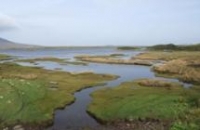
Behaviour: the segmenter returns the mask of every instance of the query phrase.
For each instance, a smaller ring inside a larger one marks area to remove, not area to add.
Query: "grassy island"
[[[112,80],[116,78],[116,76],[99,74],[88,73],[72,74],[67,72],[46,70],[40,68],[28,67],[24,67],[16,64],[10,63],[4,63],[0,65],[0,129],[2,129],[8,125],[22,124],[26,126],[31,124],[34,128],[40,125],[46,125],[52,122],[53,114],[55,109],[62,108],[71,103],[75,100],[73,95],[75,92],[88,87],[91,87],[109,80]]]
[[[122,83],[119,87],[109,89],[109,88],[97,91],[92,94],[93,100],[91,104],[88,109],[89,113],[101,121],[105,123],[118,124],[121,122],[125,122],[124,125],[129,124],[130,129],[135,130],[149,128],[162,130],[166,129],[177,130],[190,130],[188,129],[197,130],[200,128],[198,121],[200,120],[200,90],[199,86],[186,90],[178,83],[171,82],[155,79],[143,79],[134,81]],[[182,127],[184,129],[177,129]]]

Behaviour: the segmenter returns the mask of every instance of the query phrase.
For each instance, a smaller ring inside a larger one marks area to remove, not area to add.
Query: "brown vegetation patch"
[[[150,66],[154,64],[154,61],[150,60],[132,59],[134,58],[128,59],[123,59],[118,57],[108,56],[110,55],[106,56],[107,55],[103,56],[93,56],[84,55],[80,56],[77,56],[76,58],[83,61],[94,62],[100,63],[115,64],[124,64],[141,65]]]
[[[196,83],[200,83],[200,52],[194,51],[195,52],[187,51],[174,51],[170,52],[158,51],[152,51],[148,52],[142,53],[131,59],[150,60],[160,60],[164,61],[163,63],[158,65],[158,64],[153,67],[153,70],[158,74],[161,76],[171,77],[175,77],[181,80],[188,82]]]
[[[173,87],[177,87],[178,84],[177,84],[173,82],[173,83],[168,81],[156,79],[144,79],[136,81],[139,85],[146,87],[164,87],[168,88]]]
[[[171,75],[176,77],[184,81],[189,82],[200,83],[200,68],[195,66],[194,68],[194,64],[190,65],[187,61],[181,60],[173,60],[168,62],[165,63],[165,64],[158,66],[156,66],[152,69],[155,71],[160,74]]]

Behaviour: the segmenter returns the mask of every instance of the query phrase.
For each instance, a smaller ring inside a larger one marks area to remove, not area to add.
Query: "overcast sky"
[[[61,45],[72,46],[79,45],[83,46],[88,45],[148,45],[164,43],[173,43],[182,44],[196,43],[200,42],[200,0],[0,0],[0,37],[23,43],[43,45],[54,45],[52,46]]]

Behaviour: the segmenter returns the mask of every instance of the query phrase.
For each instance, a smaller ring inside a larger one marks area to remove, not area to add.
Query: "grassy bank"
[[[53,117],[53,113],[55,109],[64,107],[66,104],[70,104],[75,100],[73,94],[75,92],[82,89],[96,85],[105,81],[114,79],[117,77],[110,75],[99,75],[91,73],[72,74],[66,72],[46,70],[40,68],[24,67],[14,64],[8,63],[0,64],[0,127],[1,129],[7,125],[20,124],[37,124],[32,126],[36,127],[39,124],[45,125],[46,122],[51,121]]]
[[[92,94],[93,100],[91,104],[88,109],[89,113],[90,113],[98,119],[107,123],[112,122],[121,122],[125,121],[125,125],[129,124],[132,130],[145,129],[161,129],[184,130],[188,129],[198,130],[200,127],[198,123],[200,116],[200,105],[200,89],[195,87],[189,90],[183,89],[181,85],[177,83],[172,83],[164,81],[156,80],[143,79],[135,81],[123,83],[118,87],[110,89],[105,89],[97,91]],[[141,125],[137,125],[139,121]],[[147,125],[147,124],[151,124],[151,127]]]
[[[149,60],[133,59],[134,58],[130,59],[132,58],[128,59],[124,59],[123,60],[122,55],[118,55],[114,54],[115,55],[110,54],[112,55],[100,55],[94,56],[86,55],[76,56],[76,58],[82,61],[93,62],[99,63],[114,64],[121,64],[136,65],[141,65],[150,66],[154,64],[154,61],[153,60]]]
[[[4,54],[0,54],[0,60],[7,60],[11,58],[10,56]]]
[[[28,59],[14,60],[17,62],[29,62],[30,63],[43,62],[47,61],[48,62],[54,62],[64,65],[69,65],[67,64],[76,65],[87,65],[87,63],[86,62],[76,61],[68,61],[67,59],[63,59],[52,57],[41,57],[43,58]]]

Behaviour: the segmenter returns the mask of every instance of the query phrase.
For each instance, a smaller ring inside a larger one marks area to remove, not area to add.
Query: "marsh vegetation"
[[[135,65],[142,65],[149,66],[154,65],[152,64],[156,61],[150,60],[144,60],[129,58],[131,59],[124,59],[121,57],[122,55],[121,56],[114,54],[112,55],[106,55],[92,56],[88,55],[76,56],[76,58],[82,61],[93,62],[99,63],[114,64],[120,64]]]
[[[200,105],[200,76],[200,67],[199,69],[200,61],[200,53],[195,51],[176,51],[172,52],[158,51],[152,51],[148,52],[142,53],[132,58],[134,59],[149,60],[158,60],[163,62],[153,65],[152,70],[156,72],[157,76],[166,77],[177,78],[180,80],[194,84],[194,86],[187,89],[177,83],[155,79],[142,79],[123,83],[119,86],[111,89],[109,88],[97,91],[92,94],[93,101],[88,109],[89,113],[98,119],[105,123],[121,124],[121,127],[138,130],[139,129],[156,129],[187,130],[191,129],[196,130],[200,128],[199,124],[200,116],[199,110],[200,110],[199,103]],[[129,127],[124,127],[129,123]]]
[[[98,124],[106,130],[142,130],[146,129],[165,130],[199,130],[200,110],[200,53],[197,51],[160,51],[144,51],[137,53],[130,54],[125,51],[118,51],[111,53],[98,53],[95,55],[91,55],[84,52],[73,56],[77,59],[66,58],[55,56],[37,56],[34,59],[29,57],[14,59],[7,63],[4,60],[11,58],[7,55],[0,55],[0,60],[5,63],[0,63],[0,128],[8,128],[12,129],[19,124],[28,129],[43,129],[53,122],[54,114],[56,114],[55,110],[61,109],[61,115],[68,115],[71,119],[73,115],[64,113],[70,108],[74,115],[77,109],[73,107],[80,107],[82,114],[87,114],[87,122],[96,119],[104,125]],[[22,63],[27,62],[33,64],[46,62],[44,66],[36,67],[28,67],[19,65],[16,63]],[[55,67],[60,67],[63,71],[50,69],[45,69],[46,66],[55,64],[51,64],[56,62]],[[116,70],[121,70],[117,77],[105,69]],[[95,74],[91,72],[90,68],[98,68],[101,66],[110,66],[97,69],[99,74]],[[150,68],[158,77],[166,77],[166,79],[160,78],[156,78],[150,74],[140,74],[150,72]],[[112,87],[108,86],[101,84],[113,79]],[[67,66],[77,71],[75,72],[68,72],[63,68]],[[148,71],[143,71],[139,65],[145,65]],[[132,73],[130,66],[139,70]],[[190,83],[189,88],[185,88],[184,83]],[[130,78],[120,79],[118,76],[125,76]],[[74,94],[79,90],[81,95]],[[91,89],[94,85],[99,89]],[[131,70],[125,71],[122,68],[127,68]],[[84,88],[86,93],[81,93]],[[91,117],[86,113],[86,108]],[[114,79],[118,78],[117,84]],[[75,67],[72,65],[82,65]],[[106,72],[111,74],[101,74]],[[83,100],[77,99],[82,97]],[[89,98],[90,93],[92,99]],[[90,105],[90,100],[92,100]]]
[[[27,59],[23,59],[15,60],[15,62],[27,62],[31,63],[42,62],[53,62],[64,65],[70,64],[75,65],[87,65],[87,63],[86,62],[76,61],[69,61],[68,59],[64,59],[53,57],[40,57],[42,58]]]
[[[0,60],[7,60],[11,58],[12,57],[4,54],[0,54]]]
[[[75,99],[73,95],[75,92],[85,88],[94,86],[102,83],[106,81],[115,79],[117,77],[110,75],[88,73],[72,74],[67,72],[46,70],[40,68],[30,67],[24,67],[16,64],[10,63],[4,63],[0,65],[0,115],[1,119],[0,126],[1,129],[7,125],[23,124],[27,125],[29,124],[37,128],[38,125],[44,126],[51,123],[53,116],[54,110],[60,108],[65,107],[66,104],[72,103]],[[37,125],[32,125],[36,123]]]
[[[145,60],[160,60],[164,61],[164,63],[159,65],[154,66],[153,69],[158,75],[166,77],[173,77],[177,78],[186,82],[196,83],[199,84],[200,82],[200,52],[194,52],[182,51],[166,52],[158,51],[155,51],[151,52],[143,53],[137,56],[137,58]]]
[[[200,108],[200,90],[198,85],[190,89],[186,90],[178,83],[169,82],[161,80],[153,79],[142,79],[134,81],[122,83],[121,85],[115,88],[109,89],[105,89],[92,93],[93,101],[88,109],[89,113],[98,119],[105,123],[109,123],[124,122],[124,125],[129,124],[129,129],[135,130],[142,129],[153,129],[160,130],[169,129],[173,130],[178,129],[191,129],[198,130],[200,127],[198,122],[200,118],[199,112]]]

